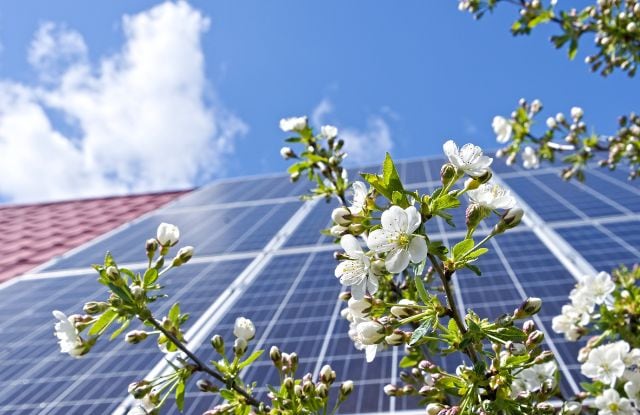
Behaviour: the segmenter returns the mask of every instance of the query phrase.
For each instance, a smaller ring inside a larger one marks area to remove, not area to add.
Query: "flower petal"
[[[375,252],[379,253],[386,252],[390,250],[395,246],[395,242],[393,242],[397,236],[395,232],[388,232],[383,229],[377,229],[370,233],[367,239],[367,244],[370,249]]]
[[[379,284],[377,276],[376,276],[371,273],[368,278],[367,281],[367,289],[371,295],[376,293],[378,289]]]
[[[382,213],[381,219],[381,223],[384,230],[388,231],[397,232],[406,232],[408,222],[407,213],[403,209],[398,206],[394,205]]]
[[[405,209],[405,214],[406,212],[408,222],[406,230],[402,232],[405,232],[411,234],[418,228],[421,222],[421,217],[417,210],[413,205]]]
[[[350,234],[346,234],[341,237],[340,242],[342,248],[346,253],[350,257],[354,259],[358,257],[363,254],[363,251],[356,238],[356,237]]]
[[[427,248],[426,240],[422,237],[416,235],[411,241],[408,248],[410,256],[411,261],[415,263],[420,263],[426,258],[428,249]]]
[[[365,290],[366,280],[363,280],[361,283],[355,284],[351,286],[351,293],[352,297],[356,300],[362,300],[365,296]]]
[[[401,249],[394,249],[390,251],[385,260],[385,265],[388,271],[394,274],[402,272],[408,265],[410,260],[410,256],[408,251]]]
[[[452,140],[448,140],[448,141],[444,143],[443,148],[444,153],[450,160],[452,155],[458,155],[458,148],[454,141]]]

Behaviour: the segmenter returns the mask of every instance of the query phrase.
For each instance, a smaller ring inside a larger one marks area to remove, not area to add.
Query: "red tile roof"
[[[165,204],[186,192],[184,191],[78,200],[38,204],[0,206],[0,277],[0,281],[4,281],[24,273],[43,263],[117,227]]]

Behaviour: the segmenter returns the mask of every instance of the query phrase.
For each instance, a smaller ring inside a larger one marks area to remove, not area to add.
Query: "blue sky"
[[[458,11],[456,1],[324,1],[320,2],[239,0],[219,2],[191,1],[183,20],[166,17],[162,38],[146,26],[155,24],[153,11],[161,2],[20,1],[0,3],[0,82],[20,91],[27,89],[27,98],[0,97],[0,148],[17,160],[0,183],[0,197],[5,201],[45,200],[199,185],[216,177],[245,175],[285,170],[287,164],[277,154],[284,136],[277,126],[281,116],[320,113],[322,122],[335,124],[356,142],[373,142],[380,153],[387,146],[396,159],[440,153],[442,143],[449,138],[495,149],[495,138],[490,125],[494,114],[509,115],[520,97],[541,99],[545,107],[542,119],[577,104],[584,108],[587,122],[603,134],[613,131],[617,115],[639,110],[637,81],[618,74],[605,79],[590,73],[584,62],[584,50],[574,62],[567,61],[565,51],[556,51],[547,40],[554,27],[544,28],[531,36],[515,38],[508,32],[516,10],[508,5],[480,21]],[[14,110],[16,118],[34,106],[50,124],[27,148],[1,148],[26,133],[6,120],[7,107]],[[191,32],[185,29],[169,54],[172,23],[178,27],[195,26]],[[41,54],[34,52],[34,38],[54,38]],[[145,71],[126,72],[126,67],[158,68],[145,87]],[[154,50],[159,51],[145,65],[146,52],[127,57],[127,51]],[[163,86],[168,85],[183,96],[175,102],[157,104],[173,97]],[[71,81],[61,81],[69,68],[83,68]],[[376,153],[355,155],[362,162],[381,157]],[[54,149],[41,144],[48,136],[58,141]],[[104,75],[106,61],[116,68],[110,76]],[[175,8],[165,8],[166,15],[176,14]],[[203,145],[209,145],[210,153],[203,155]],[[126,22],[124,15],[141,17]],[[171,163],[179,152],[181,162]],[[47,168],[52,159],[62,161]],[[192,43],[182,51],[185,39]],[[103,166],[111,159],[113,168]],[[43,175],[51,180],[41,184]]]

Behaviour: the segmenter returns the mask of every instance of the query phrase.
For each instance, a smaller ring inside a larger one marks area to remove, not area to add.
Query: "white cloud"
[[[376,116],[371,116],[367,122],[367,128],[363,130],[352,129],[352,128],[341,129],[340,137],[346,142],[344,148],[349,157],[344,161],[347,161],[351,164],[363,165],[371,163],[376,163],[384,159],[385,153],[390,151],[393,146],[390,129],[387,123],[382,117]]]
[[[339,137],[345,141],[344,151],[349,155],[345,160],[345,164],[350,165],[357,165],[361,166],[372,163],[377,163],[384,158],[386,152],[388,152],[392,149],[393,145],[390,128],[386,120],[381,115],[373,115],[368,118],[366,128],[362,129],[336,124],[339,128]],[[325,123],[325,117],[333,112],[333,105],[329,99],[325,98],[313,109],[311,118],[313,125],[316,128]],[[380,110],[386,115],[391,114],[395,117],[399,117],[390,108],[385,107]]]
[[[235,139],[247,131],[247,126],[218,102],[205,78],[201,37],[210,25],[208,19],[185,2],[168,2],[141,13],[123,18],[125,43],[117,54],[103,58],[98,65],[92,66],[86,58],[87,49],[81,34],[47,22],[36,33],[29,52],[29,61],[40,72],[42,85],[26,85],[4,80],[0,86],[0,152],[4,161],[0,165],[0,196],[16,201],[44,200],[189,187],[204,181],[224,169],[224,158],[233,151]],[[53,113],[58,114],[78,131],[76,138],[57,129]]]

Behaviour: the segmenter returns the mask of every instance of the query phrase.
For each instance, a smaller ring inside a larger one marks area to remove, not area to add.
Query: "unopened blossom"
[[[349,209],[352,214],[356,215],[362,212],[366,206],[367,202],[368,191],[366,186],[363,182],[357,181],[352,184],[353,194],[353,199],[351,205]]]
[[[534,99],[534,101],[532,102],[530,107],[532,112],[535,113],[539,112],[542,108],[542,104],[540,100],[538,99]]]
[[[352,296],[357,300],[363,299],[367,290],[370,294],[374,294],[378,288],[378,278],[372,271],[370,266],[371,262],[369,258],[362,249],[356,238],[352,234],[347,234],[342,236],[340,243],[348,258],[340,262],[335,270],[335,276],[340,279],[340,283],[346,286],[350,286]]]
[[[174,225],[166,223],[162,223],[158,226],[157,231],[156,238],[160,245],[165,246],[172,246],[176,244],[179,240],[180,234],[178,227]]]
[[[73,357],[78,358],[87,352],[86,351],[82,339],[79,334],[78,330],[77,330],[71,317],[67,317],[63,312],[54,309],[53,315],[58,321],[55,325],[55,334],[58,339],[59,346],[62,353],[66,353]]]
[[[539,167],[539,159],[534,149],[530,146],[526,146],[522,154],[523,162],[523,167],[526,169],[535,169]]]
[[[307,116],[302,116],[300,117],[295,117],[285,118],[281,119],[279,124],[281,129],[285,132],[302,131],[307,127]]]
[[[392,306],[390,310],[391,314],[398,318],[404,318],[409,316],[413,314],[411,306],[415,306],[417,304],[415,301],[407,299],[401,299],[396,306]]]
[[[233,333],[237,338],[241,338],[248,342],[255,337],[255,327],[251,320],[243,317],[238,317],[235,322],[234,326]]]
[[[448,140],[443,146],[443,151],[451,163],[458,169],[471,176],[476,177],[481,176],[488,172],[493,159],[484,155],[481,148],[470,143],[465,144],[460,150],[453,140]]]
[[[357,299],[353,297],[348,300],[348,309],[351,315],[356,318],[364,318],[368,316],[370,312],[371,308],[371,303],[370,299],[364,298],[366,299]]]
[[[591,349],[586,362],[581,367],[582,374],[592,379],[601,381],[606,384],[614,384],[617,378],[619,378],[625,373],[625,364],[622,359],[620,345],[612,344],[608,344]]]
[[[427,255],[427,244],[424,236],[414,234],[421,222],[420,215],[414,205],[404,209],[394,205],[382,213],[381,219],[382,229],[377,229],[370,233],[367,242],[370,249],[377,253],[386,253],[385,262],[385,266],[388,272],[393,273],[399,273],[406,269],[410,262],[419,263],[425,259]]]
[[[553,129],[557,126],[557,122],[556,122],[555,118],[552,117],[548,117],[546,120],[546,124],[549,129]]]
[[[338,133],[338,129],[335,126],[331,125],[325,125],[321,127],[321,135],[326,138],[329,139],[337,137]]]
[[[372,320],[368,319],[356,319],[350,323],[350,326],[348,334],[354,344],[354,347],[358,350],[365,350],[365,357],[367,362],[372,362],[375,358],[377,351],[381,350],[383,346],[381,343],[375,344],[366,344],[365,341],[358,330],[358,325],[366,322],[370,322]]]
[[[280,154],[282,158],[286,160],[290,158],[295,156],[295,154],[293,150],[289,147],[285,147],[287,146],[280,148]]]
[[[385,333],[384,328],[379,322],[372,320],[365,320],[358,323],[356,327],[357,332],[360,339],[364,345],[371,345],[375,344],[381,340],[385,337]]]
[[[578,107],[572,107],[570,111],[571,117],[575,120],[581,119],[584,113],[582,108]]]
[[[498,185],[491,182],[489,182],[479,186],[478,188],[467,192],[472,202],[473,203],[492,210],[497,209],[510,209],[514,207],[516,203],[515,199],[510,194],[509,190],[505,189]]]
[[[621,397],[619,393],[614,389],[607,389],[601,395],[596,397],[595,402],[595,407],[599,409],[598,415],[637,415],[636,409],[632,407],[631,402],[629,399]]]
[[[492,127],[496,135],[496,139],[498,143],[504,143],[508,142],[511,138],[513,129],[511,123],[505,118],[501,116],[494,116],[492,123]]]

